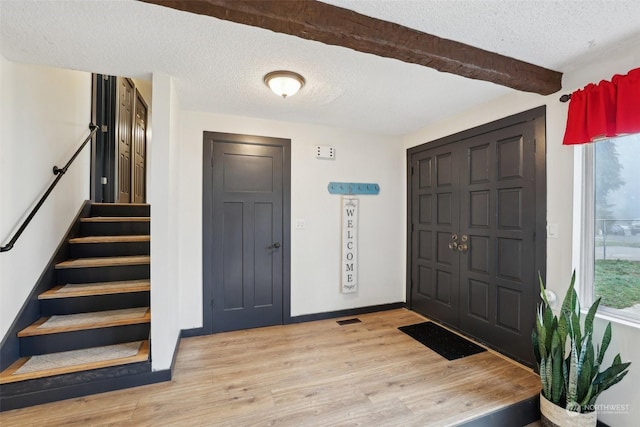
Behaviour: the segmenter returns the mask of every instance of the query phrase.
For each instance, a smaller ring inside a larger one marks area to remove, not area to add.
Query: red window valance
[[[596,139],[640,132],[640,67],[630,71],[625,75],[616,75],[609,81],[602,81],[598,84],[590,84],[572,93],[568,111],[567,124],[563,144],[567,145],[591,142]]]

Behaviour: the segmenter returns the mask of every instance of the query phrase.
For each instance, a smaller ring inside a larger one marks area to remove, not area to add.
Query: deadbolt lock
[[[458,235],[454,233],[451,236],[451,240],[453,241],[457,241],[458,239]]]
[[[461,238],[461,240],[463,243],[468,241],[468,236],[466,235],[462,235]]]

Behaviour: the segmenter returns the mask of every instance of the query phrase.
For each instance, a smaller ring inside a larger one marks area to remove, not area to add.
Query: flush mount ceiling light
[[[304,86],[305,80],[301,75],[294,72],[280,70],[282,71],[277,71],[271,72],[264,76],[264,83],[277,95],[286,98],[295,94]]]

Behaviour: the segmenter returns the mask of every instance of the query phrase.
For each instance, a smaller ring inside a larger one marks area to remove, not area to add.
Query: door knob
[[[458,249],[458,245],[457,240],[458,240],[458,236],[456,233],[452,233],[451,236],[451,241],[448,245],[449,249],[453,251],[454,251]]]
[[[462,243],[458,245],[457,246],[457,250],[460,252],[466,252],[468,249],[468,244],[466,243]]]
[[[280,243],[277,242],[272,245],[267,248],[269,249],[277,249],[281,247]]]

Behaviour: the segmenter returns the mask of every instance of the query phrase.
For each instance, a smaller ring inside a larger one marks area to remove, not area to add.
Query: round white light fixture
[[[294,72],[281,70],[268,73],[264,77],[264,83],[277,95],[286,98],[295,94],[304,86],[305,80],[302,76]]]

